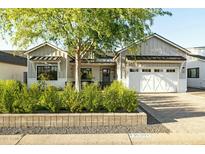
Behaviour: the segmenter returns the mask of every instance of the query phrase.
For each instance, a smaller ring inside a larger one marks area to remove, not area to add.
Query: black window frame
[[[163,72],[163,69],[154,69],[155,74],[156,73],[160,73]]]
[[[166,72],[169,73],[175,73],[177,71],[174,69],[166,69]]]
[[[200,71],[199,67],[195,67],[197,68],[188,68],[187,71],[187,78],[199,78],[200,76],[199,70]],[[191,74],[193,73],[192,70],[196,70],[196,74],[195,75]]]
[[[81,81],[92,81],[92,74],[93,76],[92,68],[82,68],[80,69],[81,75]],[[84,70],[89,71],[91,72],[91,76],[90,77],[82,78],[84,77],[82,76],[86,74],[82,71]],[[83,74],[83,73],[84,73],[85,74]]]
[[[131,68],[130,67],[130,72],[139,72],[139,69]]]
[[[57,81],[58,79],[58,65],[37,65],[37,80],[42,80],[42,78],[41,74],[44,74],[45,77],[44,80],[51,81]]]
[[[147,68],[143,69],[142,68],[142,72],[152,72],[152,70],[148,68],[146,69]]]

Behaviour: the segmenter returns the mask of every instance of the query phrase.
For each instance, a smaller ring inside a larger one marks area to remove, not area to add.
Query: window
[[[154,72],[163,72],[163,69],[154,69]]]
[[[188,78],[199,78],[199,68],[191,68],[189,69],[188,70]]]
[[[138,72],[138,69],[130,69],[130,72]]]
[[[84,81],[91,81],[92,79],[92,69],[90,68],[81,68],[81,80]]]
[[[142,69],[142,72],[151,72],[151,69]]]
[[[51,66],[48,65],[44,66],[37,66],[37,80],[41,80],[43,78],[46,80],[56,80],[58,79],[57,75],[58,77],[57,73],[58,75],[58,69],[57,65],[53,65]]]
[[[166,72],[170,73],[175,72],[175,69],[167,69]]]

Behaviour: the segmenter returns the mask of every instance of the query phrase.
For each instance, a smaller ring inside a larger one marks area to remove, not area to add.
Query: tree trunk
[[[75,89],[79,92],[81,89],[81,72],[80,71],[81,65],[80,52],[76,52],[75,57]]]

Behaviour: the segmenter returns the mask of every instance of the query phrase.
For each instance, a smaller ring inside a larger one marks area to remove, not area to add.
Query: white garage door
[[[130,69],[129,78],[129,87],[139,92],[177,92],[178,73],[178,69],[176,68],[143,68],[141,69]]]

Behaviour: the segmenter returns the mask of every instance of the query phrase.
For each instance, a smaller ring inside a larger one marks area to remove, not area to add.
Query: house
[[[117,80],[121,80],[126,86],[139,92],[182,92],[186,92],[187,88],[186,62],[187,55],[190,54],[188,50],[176,44],[157,34],[152,34],[154,35],[149,36],[143,41],[139,41],[127,48],[122,49],[115,58],[114,58],[117,64]],[[137,46],[133,49],[137,52],[133,52],[132,46]]]
[[[104,86],[110,84],[114,80],[121,80],[126,86],[139,92],[186,92],[187,88],[186,58],[189,53],[188,50],[176,44],[157,34],[154,34],[145,38],[145,41],[139,41],[134,43],[128,47],[121,50],[116,54],[111,56],[97,54],[92,57],[83,57],[81,64],[81,79],[82,83],[91,82],[97,82]],[[67,82],[75,82],[75,59],[65,51],[47,42],[28,50],[25,54],[27,55],[28,71],[27,78],[29,86],[41,79],[42,74],[47,76],[47,82],[58,87],[64,87]],[[132,48],[135,44],[137,48]]]
[[[22,82],[26,82],[27,76],[26,78],[27,66],[27,59],[24,57],[16,55],[13,54],[13,51],[0,51],[0,80],[17,80]]]
[[[191,54],[187,59],[187,67],[188,71],[187,78],[187,86],[193,88],[200,88],[204,89],[205,87],[205,47],[193,47],[188,49],[191,53]]]
[[[41,80],[41,76],[46,74],[48,78],[48,83],[58,87],[64,87],[67,82],[75,82],[75,61],[73,57],[71,56],[65,51],[51,44],[46,42],[29,50],[25,53],[27,55],[28,65],[28,72],[27,77],[28,85],[29,87],[32,83],[36,83],[39,80]],[[81,79],[82,83],[89,82],[97,82],[103,85],[110,84],[115,78],[116,80],[116,64],[113,60],[113,57],[99,57],[82,59],[81,64]]]

